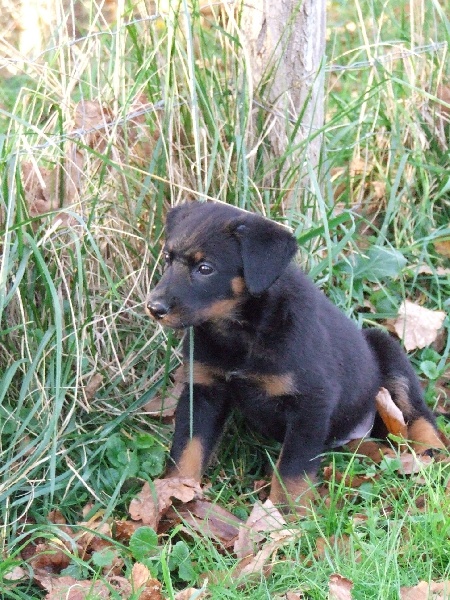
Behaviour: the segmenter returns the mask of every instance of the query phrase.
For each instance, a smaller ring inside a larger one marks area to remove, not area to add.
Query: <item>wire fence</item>
[[[375,56],[367,60],[358,61],[347,64],[332,63],[324,66],[324,72],[328,74],[370,69],[386,65],[391,65],[396,62],[425,54],[447,53],[448,47],[448,42],[434,42],[409,48],[405,47],[405,41],[398,40],[375,44],[370,47],[374,52]],[[165,109],[163,100],[162,100],[156,103],[149,103],[139,109],[89,128],[79,128],[64,134],[46,134],[46,142],[33,145],[27,145],[26,149],[21,149],[19,153],[24,154],[53,147],[59,147],[66,141],[80,139],[87,135],[101,131],[112,131],[116,128],[141,116]],[[105,36],[112,37],[121,36],[127,28],[154,22],[160,18],[164,18],[168,16],[159,12],[152,15],[134,19],[123,23],[117,29],[107,29],[86,34],[49,47],[32,58],[0,58],[0,67],[14,66],[25,62],[29,65],[39,64],[49,54]],[[271,107],[264,104],[254,99],[255,105],[268,112],[286,118]],[[13,115],[4,110],[0,106],[0,114],[13,119]],[[380,50],[395,46],[395,51],[380,53]],[[181,99],[179,104],[184,103]],[[234,1],[230,0],[229,5]]]

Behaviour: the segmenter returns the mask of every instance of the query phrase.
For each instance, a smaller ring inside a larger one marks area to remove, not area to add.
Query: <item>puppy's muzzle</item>
[[[147,303],[146,309],[149,315],[153,317],[154,319],[159,320],[168,314],[170,307],[166,303],[162,301],[157,299],[153,300],[150,297]]]

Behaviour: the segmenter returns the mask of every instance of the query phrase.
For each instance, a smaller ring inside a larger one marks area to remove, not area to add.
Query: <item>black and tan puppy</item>
[[[194,354],[193,420],[190,424],[189,387],[187,383],[179,401],[171,457],[174,464],[170,473],[200,479],[231,410],[237,408],[243,413],[251,427],[282,442],[282,449],[272,481],[270,498],[276,503],[301,505],[301,496],[308,487],[306,480],[315,476],[323,450],[378,431],[374,399],[381,387],[387,388],[407,419],[409,437],[422,449],[442,446],[436,432],[433,415],[425,405],[418,380],[399,344],[388,335],[376,329],[361,331],[324,296],[292,260],[297,248],[295,239],[288,229],[267,219],[225,204],[193,202],[177,206],[167,216],[165,255],[167,267],[159,283],[149,296],[146,309],[160,324],[175,328],[194,328]],[[187,364],[189,355],[189,336],[185,336],[184,357]]]

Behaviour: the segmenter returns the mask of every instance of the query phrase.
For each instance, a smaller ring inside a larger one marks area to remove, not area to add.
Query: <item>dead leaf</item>
[[[436,93],[436,97],[448,105],[450,104],[450,86],[448,85],[442,84],[438,86]],[[439,104],[439,110],[442,116],[446,117],[447,122],[450,118],[450,108],[442,104]]]
[[[335,469],[333,465],[329,465],[323,468],[323,477],[324,481],[333,481],[339,483],[343,483],[346,487],[356,489],[365,483],[374,479],[374,476],[362,475],[357,475],[346,473],[345,475]]]
[[[436,252],[437,252],[441,255],[447,258],[450,258],[450,239],[438,239],[433,242]]]
[[[103,381],[103,375],[99,373],[95,373],[91,378],[87,384],[83,389],[85,398],[89,402],[94,398],[96,393],[101,386]]]
[[[331,574],[329,581],[329,600],[352,600],[351,591],[353,586],[353,582],[346,578],[338,574]]]
[[[405,475],[411,475],[419,473],[425,467],[429,466],[433,462],[433,458],[429,456],[425,455],[416,455],[409,453],[402,453],[399,457],[400,463],[401,465],[398,470],[399,473]]]
[[[381,388],[376,397],[376,407],[379,414],[389,433],[398,437],[407,438],[407,426],[405,422],[403,414],[394,402],[388,390],[384,388]]]
[[[267,543],[263,547],[257,554],[248,556],[240,561],[233,570],[232,575],[233,579],[245,578],[262,572],[266,578],[269,576],[273,567],[273,559],[277,551],[291,536],[286,534],[285,538],[280,538]],[[268,562],[272,556],[272,563]]]
[[[135,521],[126,520],[126,521],[121,520],[114,522],[113,529],[114,539],[120,541],[124,542],[129,540],[133,534],[141,525],[141,524]]]
[[[26,570],[19,566],[15,566],[10,570],[6,572],[3,576],[5,580],[12,581],[18,581],[25,578],[28,578],[29,574]]]
[[[271,500],[266,500],[263,504],[256,502],[245,524],[240,525],[238,537],[234,545],[234,550],[238,558],[243,558],[250,555],[254,555],[257,544],[267,537],[276,534],[275,537],[279,534],[284,535],[286,531],[286,521],[279,511],[274,505]]]
[[[163,597],[161,593],[161,583],[156,579],[152,577],[148,568],[144,565],[140,563],[135,563],[132,568],[131,579],[132,586],[134,591],[140,590],[139,600],[163,600]]]
[[[173,393],[163,395],[159,394],[155,395],[152,399],[143,406],[143,409],[147,415],[153,417],[166,418],[168,419],[174,416],[178,402],[179,396],[182,389],[182,385],[178,383],[178,387],[173,388]]]
[[[174,374],[173,385],[168,386],[164,394],[157,394],[148,402],[143,407],[147,414],[158,417],[169,418],[174,416],[178,401],[183,389],[185,381],[184,370],[183,366],[181,366],[176,369]]]
[[[206,590],[193,588],[186,588],[186,589],[179,592],[175,595],[175,600],[187,600],[204,598],[207,593]]]
[[[158,479],[153,482],[152,487],[146,482],[141,491],[130,503],[129,512],[132,519],[136,521],[142,521],[143,524],[148,525],[157,530],[158,524],[161,518],[172,504],[174,497],[184,503],[203,497],[202,491],[198,482],[192,479],[177,477],[170,477],[163,479]]]
[[[61,549],[47,543],[38,543],[34,548],[34,555],[30,558],[29,562],[35,574],[35,578],[38,578],[38,575],[43,573],[46,575],[54,573],[57,574],[69,565],[70,561],[68,554]]]
[[[412,271],[413,273],[431,275],[444,277],[450,274],[450,269],[448,268],[441,267],[437,267],[434,269],[427,265],[423,264],[418,266],[417,269]]]
[[[393,449],[388,446],[379,443],[372,440],[352,440],[346,444],[346,448],[355,454],[367,457],[377,464],[381,463],[385,456],[392,457],[397,456]]]
[[[450,581],[442,582],[429,582],[421,581],[419,584],[413,587],[402,587],[400,590],[400,600],[450,600]]]
[[[243,523],[242,520],[218,505],[205,500],[198,499],[190,502],[175,509],[171,509],[166,513],[166,518],[174,518],[179,515],[182,519],[203,537],[212,539],[219,543],[225,548],[229,548],[238,537],[239,527]],[[173,516],[170,511],[173,511]]]
[[[110,599],[110,594],[109,590],[105,584],[99,581],[94,582],[85,580],[77,580],[69,576],[57,577],[47,576],[39,579],[38,583],[48,592],[44,599],[48,600],[83,600],[95,597],[97,600]]]
[[[137,589],[143,587],[151,577],[149,569],[144,565],[138,562],[132,566],[131,579],[134,589]]]
[[[400,306],[398,316],[394,322],[394,329],[399,338],[403,339],[406,350],[409,351],[419,348],[423,348],[434,342],[447,314],[443,311],[436,311],[425,308],[406,299]]]

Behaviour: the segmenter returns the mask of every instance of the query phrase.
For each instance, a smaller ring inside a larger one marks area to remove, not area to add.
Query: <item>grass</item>
[[[216,198],[290,222],[300,243],[299,259],[313,278],[347,314],[364,326],[394,316],[403,297],[449,312],[450,291],[448,256],[434,243],[450,239],[449,128],[438,117],[440,86],[448,84],[449,18],[436,0],[409,3],[356,0],[352,3],[333,1],[328,8],[326,121],[320,179],[308,189],[294,188],[295,211],[283,209],[287,191],[299,172],[284,169],[297,151],[288,144],[283,157],[272,157],[265,141],[271,115],[259,95],[249,96],[248,76],[234,17],[205,21],[194,10],[187,35],[175,10],[162,20],[127,4],[115,24],[105,23],[94,9],[82,23],[78,42],[70,43],[66,26],[55,27],[47,51],[37,59],[14,63],[18,56],[11,47],[2,52],[14,73],[0,88],[0,343],[0,494],[2,563],[0,567],[2,598],[41,598],[45,593],[33,584],[13,581],[3,577],[16,563],[27,568],[20,552],[29,538],[55,539],[55,527],[45,516],[57,507],[71,527],[81,522],[87,502],[107,520],[126,516],[128,503],[144,480],[158,476],[170,442],[170,427],[146,416],[143,405],[164,387],[180,359],[179,338],[150,324],[142,309],[147,290],[159,275],[163,218],[170,204],[195,197]],[[380,479],[360,490],[330,484],[328,497],[319,502],[312,517],[297,524],[300,539],[283,548],[269,577],[249,581],[244,589],[209,580],[212,598],[280,598],[288,591],[304,590],[307,598],[325,598],[330,573],[338,572],[354,581],[355,598],[398,599],[399,587],[424,581],[448,579],[448,470],[443,463],[426,470],[420,479],[402,477],[389,467],[370,467],[356,457],[333,455],[326,458],[342,471],[375,469]],[[244,432],[239,422],[228,431],[220,464],[211,465],[209,496],[244,518],[254,501],[253,481],[263,477],[268,455],[276,460],[277,447]],[[188,543],[193,570],[184,580],[170,555],[180,539],[177,529],[160,541],[159,575],[168,598],[188,583],[200,586],[200,574],[230,570],[237,561],[195,534]],[[417,351],[411,358],[422,378],[434,363],[435,378],[427,382],[427,399],[433,407],[448,384],[441,378],[449,368],[449,343],[442,348]],[[53,188],[51,214],[41,214],[32,202],[43,195],[38,186],[28,190],[20,169],[25,162],[55,172],[45,180]],[[97,558],[76,558],[67,569],[78,578],[103,579]],[[75,107],[81,99],[93,101],[94,117],[81,128],[94,131],[73,137]],[[127,547],[114,542],[128,572],[138,557]],[[256,148],[248,132],[254,110]],[[428,497],[426,511],[417,507],[421,495]],[[129,117],[135,109],[144,107],[145,114]],[[324,549],[318,553],[317,540],[323,538]],[[54,221],[63,214],[62,227]]]

